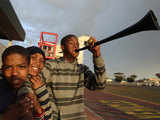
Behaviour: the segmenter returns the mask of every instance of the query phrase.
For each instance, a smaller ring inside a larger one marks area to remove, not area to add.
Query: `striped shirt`
[[[45,84],[39,88],[35,90],[34,91],[37,96],[39,102],[41,106],[44,110],[45,114],[45,120],[56,120],[58,119],[54,119],[53,116],[53,110],[51,109],[56,108],[55,104],[50,101],[49,94]]]
[[[33,120],[54,120],[51,115],[52,113],[52,111],[49,99],[49,95],[45,84],[42,86],[36,89],[33,89],[31,85],[31,82],[29,81],[25,81],[24,83],[18,91],[17,93],[18,97],[20,97],[28,93],[32,93],[36,95],[37,96],[37,100],[39,101],[41,107],[43,108],[44,112],[43,116],[39,117],[40,116],[36,117],[33,115]]]
[[[52,113],[52,109],[50,108],[52,108],[50,103],[51,103],[49,99],[49,94],[45,84],[40,87],[36,89],[33,89],[31,84],[33,84],[29,81],[30,80],[24,82],[24,83],[18,91],[17,93],[18,97],[24,96],[25,94],[30,93],[35,94],[39,103],[40,103],[40,105],[44,111],[44,116],[40,117],[41,118],[36,117],[35,118],[33,114],[33,116],[34,120],[44,120],[42,119],[47,120],[53,120],[51,115]],[[30,76],[27,77],[30,79]]]
[[[44,91],[49,92],[49,99],[45,100],[47,101],[51,101],[47,103],[49,103],[52,110],[52,120],[57,120],[58,115],[60,116],[61,120],[86,120],[86,115],[84,109],[84,89],[85,87],[91,90],[100,89],[104,88],[106,84],[106,72],[104,62],[101,56],[100,57],[94,58],[93,57],[94,69],[95,73],[92,72],[86,65],[82,64],[78,64],[77,62],[71,63],[67,62],[62,58],[61,58],[54,60],[50,60],[46,61],[46,63],[42,73],[42,77],[46,84],[47,90],[43,89]],[[48,95],[46,98],[42,96],[41,97],[42,101],[48,97]],[[48,105],[46,108],[49,107]]]

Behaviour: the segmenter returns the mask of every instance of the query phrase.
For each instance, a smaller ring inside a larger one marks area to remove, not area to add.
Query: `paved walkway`
[[[135,99],[130,97],[126,97],[109,93],[105,93],[98,91],[90,91],[86,89],[85,91],[85,95],[86,99],[85,103],[88,108],[88,109],[87,113],[90,119],[88,120],[103,120],[101,119],[108,120],[160,120],[160,105],[155,103],[149,102],[145,100]],[[98,118],[97,118],[93,116],[98,116]]]
[[[89,118],[86,120],[103,120],[103,118],[96,114],[96,113],[86,106],[86,110],[85,108],[87,114],[87,118]]]

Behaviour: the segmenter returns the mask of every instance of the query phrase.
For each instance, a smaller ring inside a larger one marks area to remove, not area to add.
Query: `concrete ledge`
[[[0,0],[0,39],[12,40],[23,41],[24,41],[25,37],[25,32],[13,8],[9,0]]]
[[[90,109],[86,106],[85,107],[85,111],[87,115],[87,120],[105,120],[102,118]]]

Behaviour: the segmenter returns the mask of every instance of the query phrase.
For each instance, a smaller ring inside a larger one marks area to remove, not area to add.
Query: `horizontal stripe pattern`
[[[86,116],[85,116],[84,112],[80,112],[78,113],[74,113],[61,116],[65,119],[68,118],[73,118],[73,120],[76,120],[74,119],[78,120],[77,119],[82,120],[84,120]],[[78,117],[77,118],[77,116],[78,116]]]
[[[99,58],[93,58],[98,60],[94,60],[94,65],[96,74],[93,73],[86,65],[78,64],[76,63],[78,62],[70,63],[69,63],[63,60],[63,57],[59,59],[46,61],[45,67],[44,68],[42,77],[45,82],[46,82],[47,90],[48,90],[51,102],[56,104],[57,108],[58,108],[55,114],[53,111],[52,114],[53,118],[56,118],[58,111],[59,108],[60,112],[60,115],[62,120],[86,120],[86,116],[84,110],[84,87],[86,87],[86,85],[90,87],[98,88],[98,86],[104,86],[105,82],[106,75],[103,59]]]
[[[82,81],[77,82],[79,83],[73,83],[59,82],[55,82],[57,83],[50,82],[45,85],[47,86],[54,86],[52,87],[57,86],[66,86],[64,87],[68,86],[72,86],[83,85],[84,84],[84,80]]]
[[[57,103],[57,106],[61,107],[62,106],[70,106],[74,104],[78,104],[83,103],[84,100],[80,99],[81,100],[77,100],[73,101],[74,100],[67,102],[61,103]]]
[[[45,120],[52,120],[52,110],[53,112],[52,108],[51,103],[49,96],[48,89],[47,91],[46,85],[44,85],[39,88],[35,90],[35,92],[39,101],[39,102],[41,106],[45,111]]]
[[[37,95],[38,98],[40,98],[48,93],[47,89],[45,89],[45,90],[38,94]]]

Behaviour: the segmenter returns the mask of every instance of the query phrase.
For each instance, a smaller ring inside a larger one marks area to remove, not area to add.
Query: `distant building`
[[[1,69],[2,63],[1,57],[3,52],[6,47],[0,43],[0,67]]]
[[[61,46],[59,45],[56,46],[56,51],[55,58],[59,58],[63,56],[61,48]]]
[[[84,44],[86,40],[87,42],[89,40],[90,36],[84,35],[82,36],[81,36],[77,39],[79,39],[79,48],[81,48],[85,46]],[[83,63],[83,57],[84,51],[80,51],[78,58],[78,62],[81,63]]]
[[[107,78],[106,80],[106,84],[110,84],[114,81],[110,78]]]

